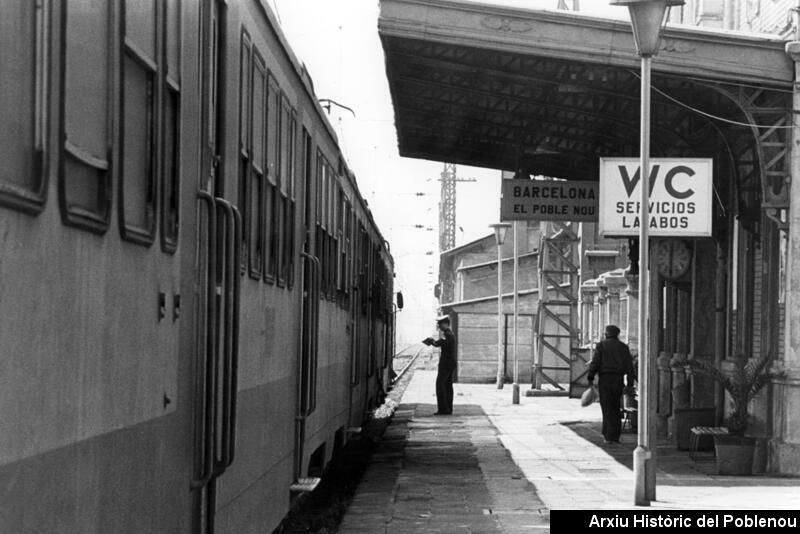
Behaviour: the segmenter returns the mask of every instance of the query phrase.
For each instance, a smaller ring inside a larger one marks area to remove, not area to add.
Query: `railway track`
[[[399,352],[394,357],[394,367],[396,374],[392,380],[393,385],[397,383],[415,363],[419,357],[425,350],[427,346],[423,344],[417,344],[406,348]]]

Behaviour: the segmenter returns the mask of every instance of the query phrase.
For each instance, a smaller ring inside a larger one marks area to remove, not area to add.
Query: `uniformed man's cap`
[[[450,319],[448,315],[443,315],[438,317],[437,316],[436,322],[439,323],[447,322],[448,324],[450,321]]]

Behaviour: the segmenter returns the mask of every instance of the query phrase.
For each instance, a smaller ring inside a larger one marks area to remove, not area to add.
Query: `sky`
[[[389,241],[395,261],[395,291],[403,291],[405,307],[397,316],[397,345],[399,350],[430,335],[434,329],[437,303],[432,290],[438,277],[438,213],[443,163],[399,157],[383,53],[377,30],[379,0],[265,0],[276,13],[282,28],[295,54],[311,74],[317,98],[331,99],[354,110],[355,116],[349,111],[333,106],[328,117],[339,137],[339,144],[385,238]],[[457,176],[461,179],[473,178],[474,182],[457,182],[456,203],[456,247],[490,234],[489,224],[498,222],[500,205],[500,170],[457,166]],[[624,8],[610,7],[607,0],[580,0],[581,11],[606,16],[628,16]],[[559,0],[487,0],[486,3],[519,7],[555,9]],[[571,7],[574,0],[566,0]]]

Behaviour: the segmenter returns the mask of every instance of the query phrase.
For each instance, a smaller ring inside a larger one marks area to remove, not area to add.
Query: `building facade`
[[[514,378],[514,332],[513,263],[514,231],[510,230],[499,252],[494,235],[490,234],[477,240],[441,253],[440,261],[438,293],[441,312],[450,315],[456,335],[458,359],[458,380],[462,382],[495,382],[498,372],[498,350],[501,352],[501,375],[505,382]],[[538,307],[538,249],[541,232],[538,224],[518,224],[516,237],[518,253],[517,284],[518,289],[516,337],[517,367],[523,382],[529,382],[533,361],[533,341],[535,320]],[[502,313],[498,313],[498,262],[502,261]],[[501,331],[501,342],[498,347],[498,327]]]
[[[659,432],[668,433],[675,406],[714,407],[717,422],[730,410],[723,392],[697,376],[687,376],[672,364],[684,358],[710,361],[727,371],[739,354],[751,359],[769,358],[771,371],[780,373],[751,405],[749,432],[763,438],[767,471],[800,474],[800,320],[800,269],[800,192],[791,183],[800,170],[799,130],[794,110],[800,108],[797,62],[800,58],[794,13],[798,3],[778,0],[716,1],[691,0],[670,15],[675,24],[666,26],[658,55],[653,59],[652,158],[708,158],[714,163],[711,236],[651,239],[650,292],[647,354],[658,377],[656,408]],[[597,180],[600,158],[639,156],[639,64],[628,21],[597,18],[568,12],[525,10],[449,0],[383,0],[379,31],[383,40],[401,155],[509,170],[569,180]],[[589,249],[589,229],[580,231],[577,348],[592,346],[605,322],[618,322],[631,345],[639,344],[631,317],[639,315],[637,288],[635,240],[617,239],[612,247]]]

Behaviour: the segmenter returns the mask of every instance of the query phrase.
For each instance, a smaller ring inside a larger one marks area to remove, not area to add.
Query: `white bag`
[[[596,387],[592,383],[584,392],[581,397],[581,406],[586,407],[597,401],[599,398],[599,394]]]

